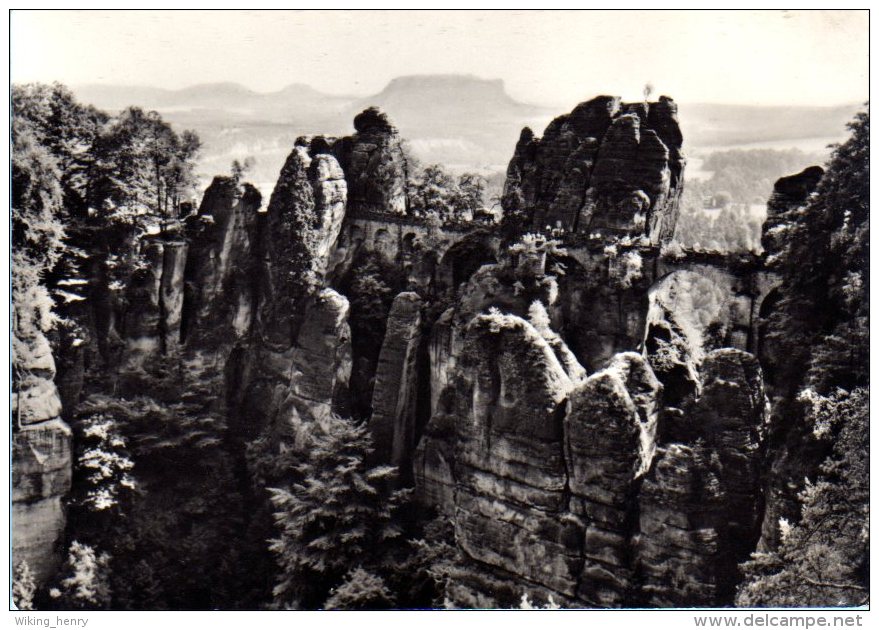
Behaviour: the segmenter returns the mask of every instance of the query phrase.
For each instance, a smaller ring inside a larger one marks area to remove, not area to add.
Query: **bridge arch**
[[[477,232],[465,236],[452,245],[445,251],[440,259],[436,276],[438,287],[442,290],[449,290],[456,291],[459,286],[466,281],[482,266],[488,264],[494,264],[498,262],[496,251],[497,246],[495,237],[486,232]]]
[[[647,310],[642,349],[650,361],[659,380],[664,384],[666,403],[675,407],[697,390],[699,380],[694,366],[711,350],[721,347],[737,347],[747,342],[740,339],[735,279],[722,270],[697,267],[671,270],[657,279],[649,288],[647,294]]]

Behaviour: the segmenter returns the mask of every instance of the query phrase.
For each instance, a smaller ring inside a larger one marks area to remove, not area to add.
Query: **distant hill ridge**
[[[72,88],[80,100],[106,110],[119,110],[131,104],[159,111],[165,119],[181,127],[194,129],[205,141],[201,169],[205,178],[228,170],[232,160],[252,155],[258,162],[252,178],[273,183],[297,135],[321,133],[332,135],[351,133],[353,116],[373,104],[384,110],[423,163],[443,163],[455,170],[475,170],[487,174],[504,172],[523,126],[528,126],[539,136],[564,105],[550,108],[519,102],[506,92],[503,80],[458,74],[424,74],[395,77],[380,92],[368,97],[326,94],[307,84],[293,83],[275,92],[259,93],[237,83],[208,83],[177,90],[149,87],[101,85],[85,85]],[[757,106],[679,102],[679,116],[687,154],[721,147],[756,146],[794,147],[809,139],[814,147],[845,138],[845,125],[859,108],[859,104],[830,107],[794,106]],[[582,90],[582,101],[602,92],[601,86]]]

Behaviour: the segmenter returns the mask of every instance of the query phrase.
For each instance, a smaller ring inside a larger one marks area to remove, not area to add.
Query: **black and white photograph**
[[[750,626],[853,627],[870,625],[869,321],[869,10],[39,10],[9,10],[9,626],[135,627],[111,611],[248,611],[247,624],[309,629],[338,616],[279,615],[281,611],[418,611],[407,627],[445,611],[583,611],[555,618],[575,628],[614,628],[632,615],[659,628]],[[444,627],[474,618],[459,613],[441,618]]]

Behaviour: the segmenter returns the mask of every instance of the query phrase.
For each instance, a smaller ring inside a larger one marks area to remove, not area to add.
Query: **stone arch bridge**
[[[753,254],[729,254],[684,250],[675,255],[663,254],[659,246],[618,246],[609,254],[604,240],[565,245],[568,261],[597,278],[607,278],[617,259],[635,253],[640,261],[639,278],[623,292],[628,295],[619,302],[619,309],[625,312],[618,323],[610,322],[606,336],[615,340],[602,343],[605,349],[584,352],[603,358],[621,350],[634,349],[642,344],[655,303],[680,297],[674,294],[682,283],[698,293],[711,293],[716,299],[694,307],[711,311],[700,315],[723,323],[727,332],[725,345],[759,354],[760,326],[775,300],[771,297],[780,282],[779,275],[765,268],[765,257]],[[501,239],[495,226],[474,224],[443,225],[416,217],[361,212],[346,219],[331,257],[329,276],[330,283],[345,274],[354,263],[356,255],[368,252],[401,269],[408,279],[408,289],[427,295],[453,292],[482,265],[498,262],[501,257]]]

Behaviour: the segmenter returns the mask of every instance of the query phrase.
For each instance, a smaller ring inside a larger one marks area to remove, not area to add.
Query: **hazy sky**
[[[868,99],[868,15],[866,11],[664,12],[533,12],[529,11],[479,12],[252,12],[17,11],[11,17],[11,69],[13,82],[57,80],[68,84],[105,83],[181,88],[198,83],[232,81],[259,91],[274,91],[292,83],[305,83],[328,93],[367,95],[381,90],[392,77],[408,74],[463,73],[504,80],[509,94],[520,100],[547,105],[568,104],[598,93],[614,93],[629,99],[639,98],[645,82],[681,102],[716,102],[773,104],[833,104],[862,102]]]

